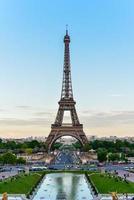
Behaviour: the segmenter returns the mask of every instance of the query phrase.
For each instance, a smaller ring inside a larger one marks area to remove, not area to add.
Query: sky
[[[71,39],[70,49],[71,53],[71,58],[72,80],[74,97],[77,103],[76,106],[80,122],[84,124],[84,130],[87,135],[110,136],[110,135],[123,136],[134,136],[134,94],[133,90],[134,86],[134,28],[133,24],[134,20],[134,0],[85,0],[81,1],[75,0],[59,0],[55,1],[49,0],[25,0],[21,1],[15,0],[0,0],[0,137],[13,137],[18,138],[32,136],[46,136],[49,134],[51,125],[54,122],[58,107],[58,102],[60,98],[62,79],[64,49],[63,38],[65,34],[66,23],[68,28]]]

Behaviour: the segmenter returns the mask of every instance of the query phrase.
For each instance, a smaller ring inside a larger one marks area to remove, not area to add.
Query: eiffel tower
[[[46,141],[46,146],[49,151],[56,140],[63,136],[71,136],[75,138],[83,145],[87,144],[88,142],[87,138],[84,132],[83,131],[83,124],[80,124],[77,113],[75,107],[76,102],[74,101],[73,94],[71,77],[70,58],[70,53],[69,49],[70,37],[68,34],[68,30],[66,28],[66,34],[64,37],[64,43],[65,47],[64,52],[64,59],[63,76],[62,87],[61,98],[59,102],[58,101],[59,107],[56,118],[54,124],[51,125],[51,131]],[[66,111],[70,111],[71,121],[73,123],[67,124],[69,123],[63,123],[64,112]]]

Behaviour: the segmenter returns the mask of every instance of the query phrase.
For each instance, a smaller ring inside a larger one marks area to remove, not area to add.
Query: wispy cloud
[[[84,124],[84,129],[86,129],[93,130],[96,135],[100,131],[102,135],[104,133],[103,132],[110,134],[113,132],[117,132],[117,129],[120,134],[127,134],[127,132],[130,134],[134,134],[134,111],[127,110],[115,111],[106,111],[88,110],[84,110],[79,113],[80,122]],[[52,123],[54,122],[56,114],[55,111],[43,111],[33,112],[33,109],[31,113],[31,114],[26,116],[28,117],[27,118],[18,116],[14,117],[1,117],[0,120],[0,131],[1,133],[6,132],[7,129],[9,133],[13,133],[17,134],[17,132],[23,132],[23,134],[29,131],[30,130],[29,134],[32,134],[34,131],[34,134],[42,133],[44,131],[42,130],[50,129]],[[64,122],[69,121],[70,123],[70,116],[66,116],[65,114]]]
[[[120,94],[116,93],[114,94],[109,94],[110,97],[121,97],[126,96],[124,94]]]
[[[93,126],[97,126],[98,128],[98,126],[102,127],[107,126],[105,127],[110,126],[116,125],[117,126],[118,126],[126,124],[134,124],[134,111],[117,111],[101,112],[94,111],[88,110],[90,111],[83,112],[82,116],[81,118],[83,122],[85,122],[88,127]]]
[[[44,126],[48,125],[49,121],[47,119],[39,118],[32,118],[27,120],[23,119],[7,118],[5,119],[0,119],[0,125],[5,126]]]
[[[88,126],[88,127],[97,126],[105,126],[120,125],[118,126],[125,124],[134,124],[134,111],[111,111],[107,112],[101,111],[97,112],[97,111],[86,110],[86,111],[81,112],[80,117],[80,121],[82,120],[84,124]],[[0,125],[12,126],[31,126],[35,125],[44,126],[50,126],[52,122],[53,122],[55,118],[55,114],[51,112],[38,112],[33,114],[38,117],[32,117],[28,119],[12,118],[1,118],[0,121]],[[71,117],[68,116],[65,116],[65,120],[66,118],[67,120]]]
[[[55,114],[53,112],[49,112],[41,111],[39,112],[37,112],[33,113],[33,115],[41,117],[41,116],[44,117],[51,117]]]
[[[28,105],[20,105],[16,106],[16,108],[24,110],[29,110],[33,109],[33,107]]]
[[[7,110],[0,108],[0,112],[5,112]]]

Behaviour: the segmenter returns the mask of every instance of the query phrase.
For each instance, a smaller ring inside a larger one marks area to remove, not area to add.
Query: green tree
[[[108,158],[109,161],[119,161],[120,160],[120,156],[119,153],[109,153]]]
[[[63,144],[59,142],[57,142],[52,145],[52,150],[59,149]]]
[[[16,160],[16,164],[26,164],[26,160],[21,157]]]
[[[120,156],[120,160],[125,161],[126,159],[126,157],[124,153],[121,153]]]
[[[0,156],[0,164],[3,164],[3,156]]]
[[[83,150],[86,152],[90,150],[90,146],[88,142],[87,145],[86,143],[83,147]]]
[[[81,149],[82,146],[79,141],[76,141],[76,142],[71,145],[73,145],[75,149]]]
[[[29,155],[32,154],[33,151],[32,148],[26,148],[25,151],[25,153]]]
[[[99,162],[103,162],[107,161],[107,150],[105,149],[98,149],[97,153],[97,157],[99,161]]]
[[[37,141],[37,140],[33,140],[31,141],[26,143],[28,147],[28,148],[32,148],[32,149],[37,147],[40,148],[41,146],[40,142]]]
[[[2,160],[3,164],[15,164],[16,163],[16,159],[17,159],[15,155],[9,152],[8,152],[4,154],[3,153]]]

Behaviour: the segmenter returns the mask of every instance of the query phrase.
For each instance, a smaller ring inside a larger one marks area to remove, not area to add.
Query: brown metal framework
[[[64,51],[64,58],[63,77],[62,86],[61,97],[60,101],[57,103],[59,103],[59,107],[56,118],[54,124],[51,125],[51,131],[46,141],[46,143],[48,150],[50,150],[53,143],[59,138],[63,136],[70,136],[74,137],[83,145],[87,143],[88,143],[87,137],[83,131],[83,126],[79,121],[75,107],[76,102],[74,101],[73,96],[72,85],[71,76],[70,57],[69,45],[70,41],[70,37],[68,34],[68,30],[66,30],[66,34],[64,37],[65,50]],[[63,124],[64,111],[70,111],[71,119],[72,123],[70,124]]]

